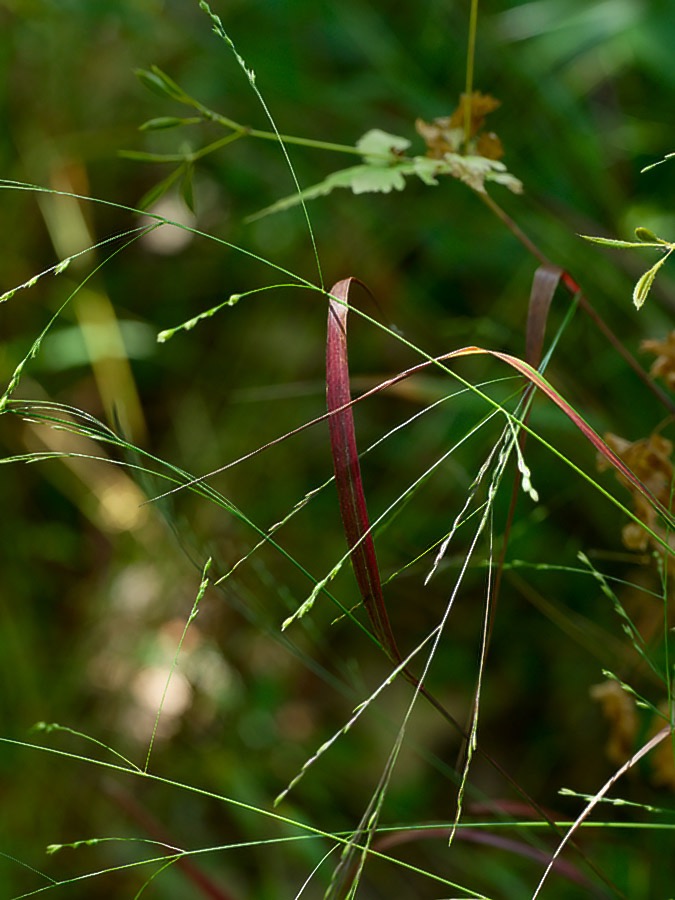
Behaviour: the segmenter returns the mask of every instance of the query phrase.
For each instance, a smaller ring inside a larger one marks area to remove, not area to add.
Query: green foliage
[[[480,144],[472,139],[483,123],[483,113],[478,111],[474,125],[467,125],[471,140],[466,141],[463,126],[440,131],[438,136],[433,133],[435,127],[418,121],[418,129],[436,153],[410,157],[405,153],[412,144],[407,138],[390,134],[378,128],[371,128],[351,147],[325,143],[322,147],[360,155],[364,164],[334,172],[321,182],[303,190],[297,185],[293,194],[248,217],[246,221],[251,222],[273,213],[281,212],[315,198],[328,195],[336,188],[347,188],[355,194],[368,193],[387,193],[404,190],[406,177],[415,175],[427,186],[437,186],[439,176],[449,175],[463,182],[477,192],[485,193],[485,181],[503,184],[515,193],[522,193],[522,183],[510,173],[500,160],[480,153]],[[197,152],[185,156],[181,166],[144,196],[139,203],[140,208],[147,208],[158,201],[180,179],[182,196],[190,210],[194,212],[194,203],[191,194],[193,162],[245,136],[279,139],[283,147],[284,143],[320,147],[322,143],[299,137],[280,136],[276,131],[272,134],[248,128],[213,111],[185,92],[156,65],[149,70],[139,69],[136,73],[142,83],[155,92],[198,110],[201,117],[160,117],[149,120],[139,127],[144,131],[164,130],[209,121],[223,126],[232,132],[226,139],[207,145]],[[124,150],[122,156],[140,161],[153,162],[173,161],[176,156]],[[255,78],[242,59],[235,54],[254,86]],[[230,44],[229,37],[216,26],[214,30]],[[494,100],[488,111],[500,105]],[[467,108],[467,122],[473,121]],[[478,106],[483,98],[476,94]]]
[[[659,237],[650,230],[639,226],[635,231],[637,242],[633,242],[582,235],[585,239],[605,246],[619,248],[634,248],[651,247],[662,251],[662,257],[638,279],[633,290],[633,302],[638,311],[642,307],[649,294],[655,278],[659,270],[664,264],[675,248],[675,244]]]
[[[401,155],[411,144],[406,138],[388,134],[378,129],[371,129],[357,141],[356,148],[363,156],[364,164],[337,171],[328,176],[323,182],[280,200],[263,210],[248,217],[248,221],[254,221],[267,215],[289,209],[303,201],[327,195],[337,188],[349,188],[354,194],[369,193],[389,193],[393,190],[402,191],[406,184],[406,177],[415,175],[426,185],[433,186],[438,185],[438,176],[449,175],[464,182],[477,191],[485,191],[485,181],[492,181],[503,184],[516,193],[521,193],[522,184],[506,171],[506,167],[499,161],[477,156],[464,156],[457,154],[448,154],[442,159],[434,159],[424,156],[416,156],[409,159]]]

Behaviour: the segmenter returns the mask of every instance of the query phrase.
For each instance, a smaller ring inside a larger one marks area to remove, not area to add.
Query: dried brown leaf
[[[667,509],[673,509],[673,466],[671,458],[673,447],[672,443],[655,432],[647,438],[632,442],[608,432],[604,437],[606,443],[627,466],[656,499]],[[659,516],[653,505],[618,471],[617,478],[632,493],[634,513],[649,528],[666,539],[666,533],[659,525]],[[651,538],[637,523],[633,522],[624,527],[621,538],[627,548],[637,550],[646,550]],[[598,467],[601,471],[609,467],[606,459],[601,457],[598,461]]]
[[[675,791],[675,756],[673,750],[673,743],[671,739],[662,743],[655,749],[651,756],[651,780],[654,785]],[[668,704],[664,702],[658,707],[666,719],[670,719]],[[650,733],[656,733],[663,721],[657,720],[654,726],[650,729]]]
[[[448,154],[454,154],[461,151],[494,160],[499,160],[505,154],[499,137],[493,132],[481,133],[485,123],[485,117],[501,105],[500,101],[490,95],[475,91],[471,95],[461,94],[459,105],[450,116],[435,118],[431,124],[421,119],[416,120],[416,129],[427,145],[427,156],[434,159],[442,159]],[[470,117],[468,146],[464,147],[467,133],[465,123],[467,111]]]
[[[654,377],[662,377],[670,389],[675,390],[675,331],[671,331],[669,335],[663,340],[644,340],[641,344],[641,349],[645,351],[653,353],[657,356],[650,369],[650,374]]]
[[[470,104],[469,114],[471,119],[470,136],[475,136],[484,125],[486,116],[501,106],[501,101],[490,95],[475,90],[470,96],[463,92],[460,97],[460,102],[457,108],[450,117],[450,127],[457,127],[464,128],[468,105]]]
[[[606,748],[606,753],[609,760],[619,766],[632,756],[638,725],[638,720],[635,701],[615,680],[607,680],[591,687],[590,692],[592,699],[598,702],[609,727],[609,733]]]

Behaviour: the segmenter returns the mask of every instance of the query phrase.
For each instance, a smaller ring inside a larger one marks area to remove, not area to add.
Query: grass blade
[[[548,314],[553,297],[562,275],[562,270],[555,266],[546,264],[537,268],[533,279],[528,310],[526,337],[526,350],[525,357],[528,363],[534,368],[538,368],[541,360]]]
[[[352,408],[346,333],[348,308],[347,301],[353,278],[349,278],[334,284],[329,301],[326,354],[326,385],[331,449],[341,515],[348,544],[350,548],[352,565],[365,607],[375,632],[390,658],[400,661],[401,657],[391,627],[384,601],[380,575],[368,515],[359,462]]]
[[[591,800],[570,828],[552,856],[542,877],[532,897],[535,900],[540,894],[547,878],[565,846],[581,824],[585,821],[595,807],[618,780],[654,748],[672,734],[672,726],[668,725],[663,728],[653,737],[622,766],[616,771]]]

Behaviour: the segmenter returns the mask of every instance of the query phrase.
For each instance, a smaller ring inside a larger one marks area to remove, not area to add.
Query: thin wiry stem
[[[478,5],[478,0],[472,0],[471,4],[467,53],[467,57],[465,87],[465,96],[466,94],[464,125],[464,138],[465,150],[468,145],[471,135],[471,100],[473,89],[475,58],[475,49],[477,29]]]

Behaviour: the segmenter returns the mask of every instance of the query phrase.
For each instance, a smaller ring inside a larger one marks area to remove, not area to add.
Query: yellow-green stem
[[[467,53],[465,92],[466,99],[464,109],[465,114],[464,119],[464,143],[466,151],[471,135],[471,101],[473,90],[475,55],[475,49],[477,28],[478,6],[478,0],[471,0],[469,31]]]

